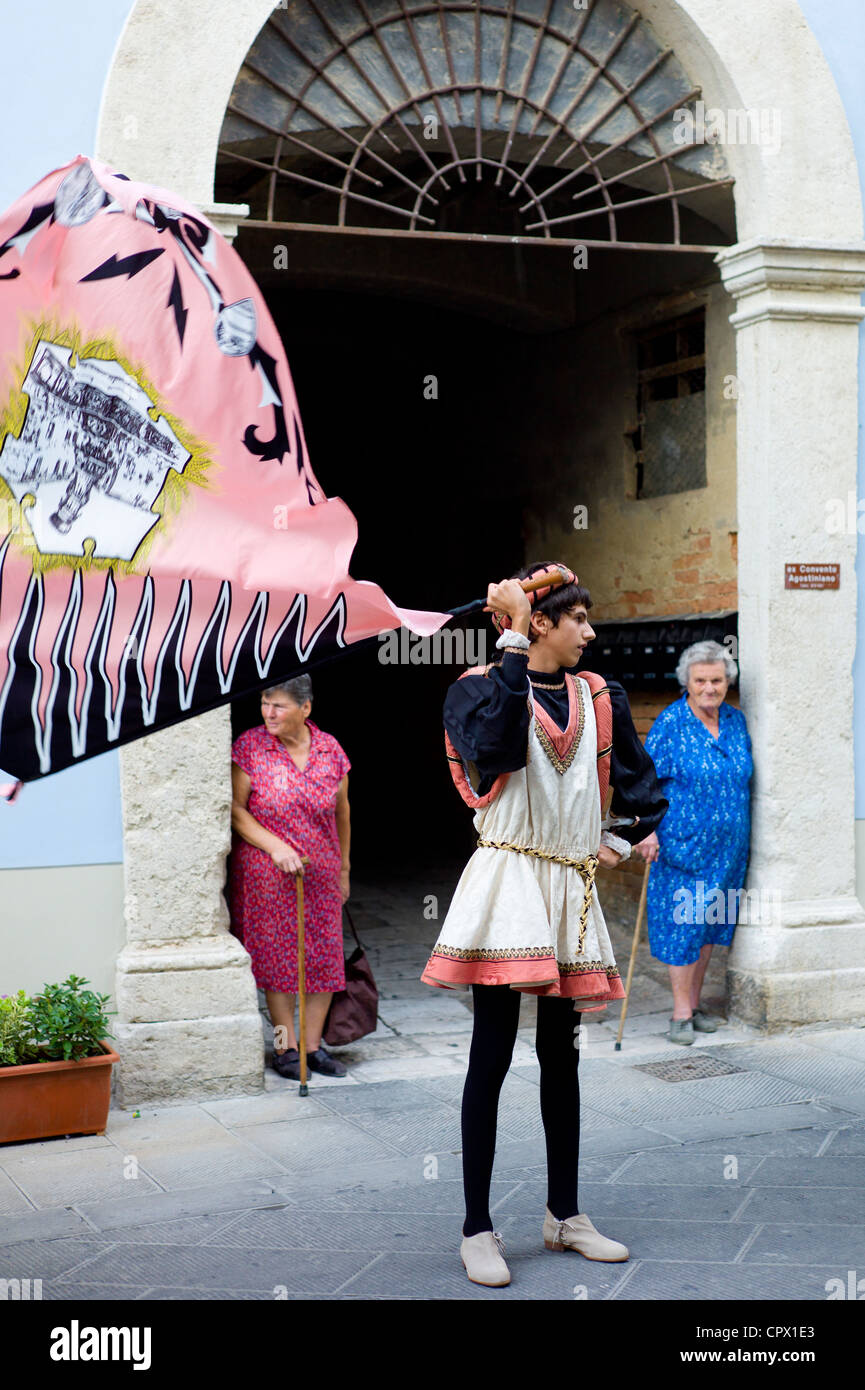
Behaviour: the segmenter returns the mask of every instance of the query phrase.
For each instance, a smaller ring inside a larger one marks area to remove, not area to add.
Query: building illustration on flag
[[[440,628],[448,615],[397,608],[375,583],[354,580],[347,569],[358,533],[353,515],[340,498],[327,498],[312,471],[288,365],[265,302],[238,255],[197,210],[167,192],[132,181],[81,155],[43,180],[0,219],[0,765],[23,781],[43,776],[291,674],[348,646],[404,624],[424,636]]]
[[[191,458],[162,417],[154,422],[148,414],[153,402],[118,363],[85,359],[69,366],[72,349],[39,340],[32,365],[22,384],[29,401],[21,437],[7,435],[0,450],[0,475],[19,503],[30,493],[35,501],[27,516],[40,555],[83,554],[88,538],[93,540],[93,556],[132,561],[143,540],[160,519],[153,509],[170,469],[180,474]]]

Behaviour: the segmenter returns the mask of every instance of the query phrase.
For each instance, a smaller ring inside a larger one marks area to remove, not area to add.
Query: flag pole
[[[560,569],[558,579],[547,573],[518,581],[526,594],[545,587],[556,587],[569,582],[566,574]],[[459,617],[484,609],[487,604],[487,598],[483,597],[449,610],[451,617]]]

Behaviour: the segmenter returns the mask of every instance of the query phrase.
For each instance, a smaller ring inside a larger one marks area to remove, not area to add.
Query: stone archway
[[[688,137],[681,118],[699,94],[671,48],[662,45],[640,12],[616,0],[597,0],[578,7],[550,0],[542,7],[515,4],[510,0],[414,0],[371,6],[365,0],[297,0],[291,11],[275,10],[257,36],[236,77],[220,139],[217,182],[225,187],[234,172],[249,195],[253,220],[430,235],[458,234],[447,214],[481,183],[499,190],[501,209],[495,226],[475,217],[462,233],[493,238],[505,228],[509,242],[563,241],[684,249],[687,243],[727,242],[734,220],[724,153],[717,143]]]
[[[757,768],[751,882],[776,894],[781,910],[773,924],[740,927],[731,960],[732,1004],[738,1014],[765,1027],[865,1014],[865,916],[855,896],[852,754],[852,663],[855,641],[855,536],[828,536],[819,526],[823,499],[855,489],[858,337],[865,266],[858,173],[845,112],[823,55],[794,1],[643,0],[633,6],[701,88],[706,105],[724,111],[780,110],[783,134],[778,147],[731,143],[724,152],[733,177],[739,242],[718,254],[722,278],[736,304],[739,397],[738,482],[742,699],[748,712]],[[118,964],[119,1033],[129,1093],[151,1099],[249,1089],[260,1081],[261,1040],[251,980],[225,931],[220,864],[227,847],[228,715],[220,711],[123,751],[128,943]],[[154,0],[138,0],[124,30],[105,86],[97,154],[135,177],[174,189],[197,202],[228,231],[247,208],[212,205],[214,174],[223,119],[241,66],[273,9],[270,0],[197,0],[169,9]],[[154,789],[163,805],[194,806],[201,833],[181,865],[173,845],[171,867],[153,874],[163,846]],[[790,561],[841,561],[841,590],[806,594],[783,590],[783,566]],[[808,635],[808,665],[798,660],[804,628]],[[189,1067],[192,1047],[202,1064]]]

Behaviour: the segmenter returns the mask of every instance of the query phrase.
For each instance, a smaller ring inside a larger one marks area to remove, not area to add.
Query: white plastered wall
[[[0,945],[2,949],[2,973],[0,993],[13,993],[22,988],[32,995],[45,984],[61,981],[73,973],[89,980],[92,989],[114,996],[116,959],[125,942],[123,911],[123,866],[118,864],[9,869],[0,871]]]

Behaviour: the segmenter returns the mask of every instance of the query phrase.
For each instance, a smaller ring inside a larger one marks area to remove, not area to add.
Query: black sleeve
[[[610,781],[614,788],[610,811],[611,816],[639,817],[638,824],[611,827],[612,832],[634,845],[642,841],[657,828],[665,814],[669,803],[662,793],[653,762],[637,735],[625,689],[617,682],[608,679],[613,715],[613,743]]]
[[[478,795],[485,795],[499,774],[518,770],[526,765],[529,723],[527,663],[526,654],[506,652],[501,665],[491,668],[487,676],[467,675],[451,685],[446,695],[443,715],[445,728],[456,750],[468,767],[477,773],[470,779]]]

